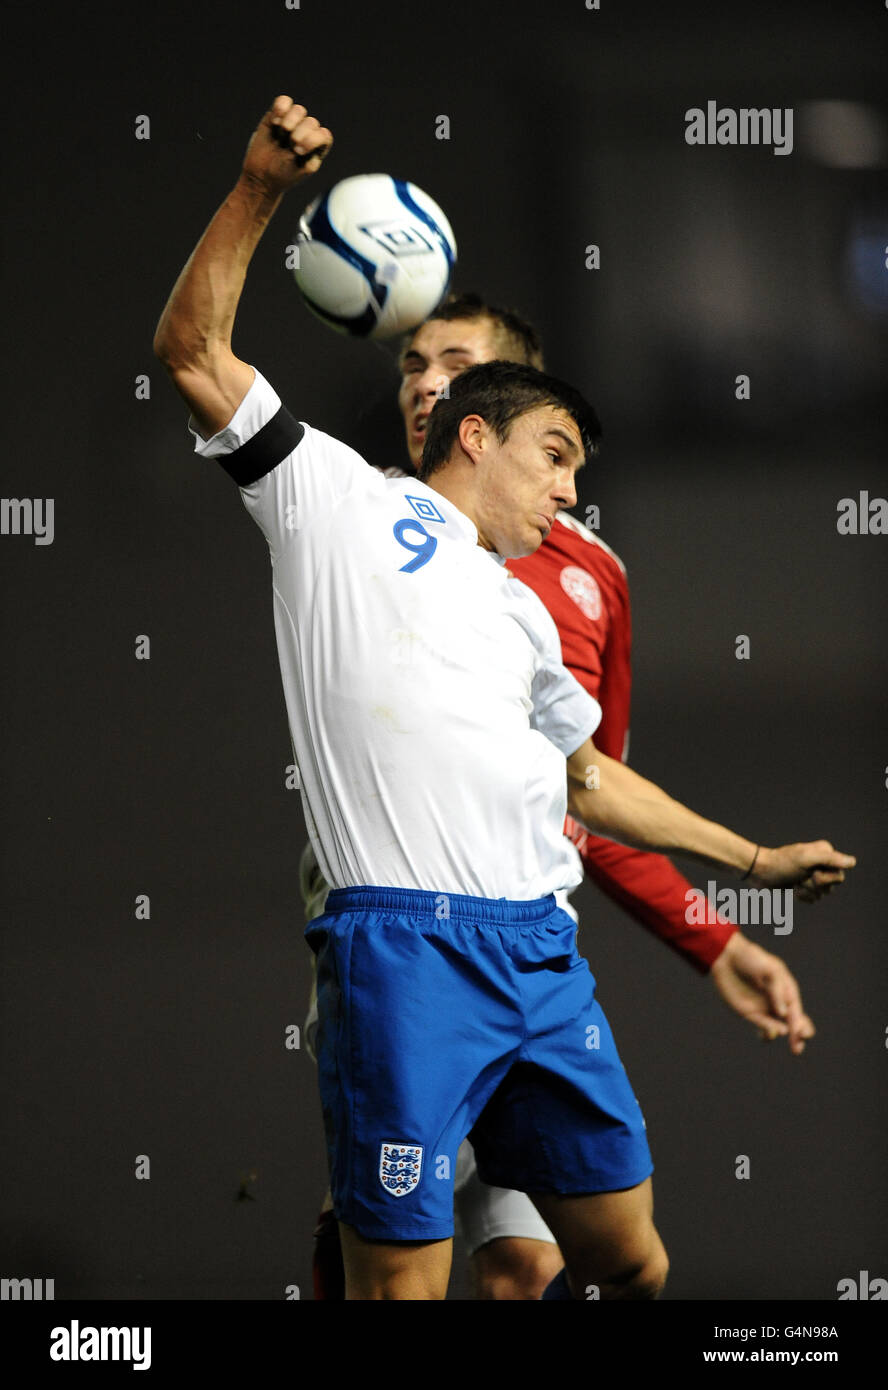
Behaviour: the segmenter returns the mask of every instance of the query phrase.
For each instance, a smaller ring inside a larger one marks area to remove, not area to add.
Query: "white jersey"
[[[190,421],[198,454],[218,458],[238,482],[245,505],[265,535],[271,552],[275,626],[283,685],[307,824],[322,872],[334,888],[367,885],[526,900],[575,886],[582,876],[563,830],[566,807],[565,757],[582,745],[601,721],[601,709],[562,664],[556,626],[535,594],[505,571],[504,562],[479,546],[476,526],[445,497],[412,477],[386,477],[344,444],[290,416],[260,373],[226,428],[205,442]]]

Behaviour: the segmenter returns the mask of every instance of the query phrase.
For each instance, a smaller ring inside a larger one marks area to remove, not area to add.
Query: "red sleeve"
[[[616,555],[575,519],[559,515],[559,522],[537,553],[520,561],[510,561],[510,568],[539,595],[555,620],[561,638],[564,663],[602,707],[602,721],[594,736],[595,746],[608,756],[624,761],[627,752],[631,693],[631,610],[625,569]],[[690,884],[666,857],[626,847],[588,833],[569,817],[565,829],[579,847],[586,874],[638,921],[702,972],[706,972],[736,928],[712,908],[706,915],[712,919],[707,925],[686,921]]]
[[[686,917],[692,885],[665,856],[631,848],[588,833],[568,816],[565,829],[578,846],[586,874],[640,923],[705,974],[736,928],[713,909],[706,915],[714,920],[708,924],[687,923]],[[606,640],[600,664],[601,676],[596,697],[604,710],[601,726],[594,736],[595,744],[607,755],[623,761],[627,754],[631,687],[631,615],[628,585],[623,567],[614,562],[607,577],[611,582],[602,586],[609,612]]]
[[[690,900],[685,895],[695,890],[666,856],[634,849],[587,833],[581,825],[568,817],[566,828],[580,852],[586,874],[641,924],[679,953],[702,973],[706,973],[737,928],[713,907],[706,914],[714,920],[707,924],[689,923],[686,918]]]

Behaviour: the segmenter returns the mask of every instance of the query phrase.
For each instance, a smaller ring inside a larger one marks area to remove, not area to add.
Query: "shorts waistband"
[[[345,889],[331,889],[326,900],[325,913],[353,911],[389,911],[412,916],[430,915],[440,920],[457,919],[507,924],[541,922],[558,908],[554,894],[531,900],[489,899],[467,895],[361,885]]]

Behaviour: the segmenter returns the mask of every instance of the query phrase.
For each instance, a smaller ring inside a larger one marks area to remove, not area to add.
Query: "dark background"
[[[840,1278],[888,1274],[885,1233],[886,912],[885,537],[836,533],[839,498],[888,494],[885,463],[886,205],[885,7],[875,3],[746,6],[550,3],[361,4],[162,0],[148,7],[17,7],[7,54],[4,299],[7,347],[3,496],[55,498],[55,543],[0,537],[5,603],[3,1055],[5,1059],[1,1275],[55,1278],[56,1298],[281,1299],[290,1283],[310,1298],[310,1233],[326,1179],[313,1063],[284,1045],[285,1026],[303,1021],[309,977],[296,870],[305,832],[296,794],[283,788],[290,749],[274,641],[266,548],[225,475],[191,455],[182,408],[150,350],[154,326],[180,266],[236,176],[249,133],[275,94],[287,91],[332,127],[337,142],[323,175],[294,193],[258,248],[239,315],[234,350],[264,370],[294,412],[380,459],[402,459],[392,349],[339,339],[302,309],[283,262],[299,211],[323,186],[357,171],[409,176],[444,206],[460,243],[456,284],[515,305],[541,327],[550,366],[589,394],[604,421],[604,447],[579,501],[601,506],[601,534],[627,563],[635,608],[632,764],[699,810],[769,844],[826,835],[860,862],[840,894],[797,913],[790,937],[748,929],[796,972],[819,1035],[798,1060],[726,1011],[710,985],[589,886],[577,893],[583,944],[647,1120],[656,1164],[657,1221],[673,1262],[667,1299],[835,1299]],[[794,107],[794,152],[686,145],[684,112],[712,98],[727,106]],[[468,1296],[459,1250],[450,1297]],[[586,244],[601,245],[601,270],[585,270]],[[151,400],[135,400],[135,375],[148,372]],[[137,115],[151,116],[151,140],[133,138]],[[735,399],[737,374],[751,376],[751,400]],[[140,893],[151,895],[150,922],[133,916]],[[133,1176],[138,1154],[151,1157],[150,1182]],[[151,637],[150,661],[133,657],[138,634]],[[739,633],[751,637],[751,660],[734,659]],[[450,141],[434,138],[440,113],[451,117]],[[737,1155],[750,1156],[750,1180],[734,1178]]]

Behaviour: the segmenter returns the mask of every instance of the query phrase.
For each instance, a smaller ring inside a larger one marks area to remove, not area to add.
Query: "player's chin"
[[[540,527],[532,526],[520,537],[516,537],[511,543],[511,547],[508,551],[504,552],[505,558],[516,559],[524,558],[536,552],[542,544],[546,534]]]

